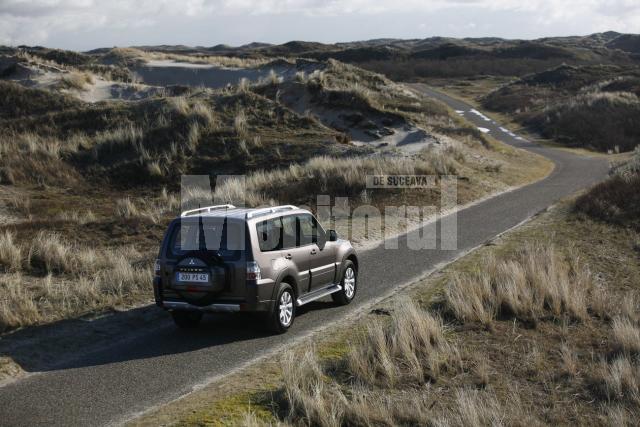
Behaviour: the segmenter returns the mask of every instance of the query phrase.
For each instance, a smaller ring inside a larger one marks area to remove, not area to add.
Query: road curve
[[[73,361],[46,369],[0,388],[0,424],[5,426],[46,424],[72,426],[119,424],[136,414],[155,405],[175,399],[191,391],[193,387],[267,353],[323,324],[340,321],[355,306],[335,307],[331,303],[318,302],[305,306],[289,333],[279,336],[269,336],[258,332],[244,319],[226,316],[216,316],[204,321],[202,327],[193,331],[177,330],[167,315],[134,339],[125,339],[115,342],[107,349],[84,355]],[[381,246],[361,253],[360,290],[354,305],[361,305],[384,294],[397,285],[417,277],[438,264],[449,261],[502,232],[511,228],[563,197],[605,178],[608,166],[604,159],[582,157],[563,151],[531,143],[504,132],[498,124],[470,111],[474,107],[423,86],[413,87],[447,104],[477,126],[487,129],[494,137],[511,145],[535,152],[552,160],[556,166],[551,175],[544,180],[495,197],[458,212],[458,249],[453,251],[433,250],[412,251],[407,249],[401,236],[398,250],[386,250]]]

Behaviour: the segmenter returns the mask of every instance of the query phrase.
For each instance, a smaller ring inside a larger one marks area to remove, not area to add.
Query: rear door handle
[[[290,254],[286,254],[284,258],[289,260],[292,259],[292,255]]]
[[[312,250],[311,250],[310,254],[314,255],[318,252],[314,249]]]

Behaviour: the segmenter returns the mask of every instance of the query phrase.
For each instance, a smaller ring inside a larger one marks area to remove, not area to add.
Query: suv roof
[[[308,211],[292,205],[285,205],[263,208],[237,208],[233,205],[226,204],[228,205],[215,205],[181,212],[180,218],[201,216],[214,217],[221,217],[221,216],[247,220],[266,216],[271,214],[282,213],[309,213]]]

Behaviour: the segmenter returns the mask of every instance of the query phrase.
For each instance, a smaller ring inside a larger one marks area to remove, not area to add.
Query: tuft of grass
[[[29,252],[29,263],[33,268],[40,269],[46,272],[59,273],[71,272],[76,270],[75,262],[74,249],[70,243],[59,234],[42,231],[33,239]]]
[[[210,105],[202,100],[196,100],[191,107],[191,116],[200,123],[207,129],[211,129],[215,128],[216,123],[215,116],[213,109]]]
[[[621,401],[628,400],[634,402],[640,402],[640,367],[634,365],[630,359],[626,356],[619,356],[610,363],[602,362],[600,370],[600,382],[608,400]]]
[[[288,420],[303,419],[308,423],[324,426],[339,426],[344,413],[345,398],[338,388],[332,386],[324,381],[322,369],[318,361],[316,354],[313,349],[309,349],[300,357],[289,352],[283,359],[282,367],[285,396],[289,409]]]
[[[190,109],[189,104],[184,96],[179,96],[173,97],[167,99],[168,106],[171,112],[184,116],[188,116]]]
[[[60,84],[64,87],[68,89],[83,90],[87,90],[86,86],[94,83],[94,79],[92,75],[88,73],[84,72],[79,72],[73,71],[62,75],[60,79]]]
[[[521,407],[517,401],[513,401],[506,405],[502,405],[493,393],[485,391],[480,391],[467,388],[462,388],[455,391],[455,407],[435,422],[435,425],[483,426],[494,425],[510,425],[524,415]]]
[[[234,128],[236,135],[240,138],[247,138],[248,126],[247,116],[244,109],[239,109],[236,114],[234,118]]]
[[[612,324],[612,343],[614,351],[632,356],[640,354],[640,328],[637,324],[626,317],[614,317]]]
[[[390,322],[376,321],[370,323],[360,338],[353,346],[348,356],[349,371],[360,382],[364,384],[391,387],[399,383],[413,382],[419,384],[438,377],[442,369],[456,369],[459,356],[445,340],[442,321],[422,309],[409,299],[401,299],[394,307]]]
[[[97,160],[103,155],[110,154],[123,148],[131,147],[140,152],[143,148],[142,144],[144,136],[144,130],[138,126],[133,124],[128,124],[130,125],[118,127],[114,129],[104,131],[97,134],[94,139],[95,143],[94,150],[94,155]]]
[[[236,93],[238,94],[242,94],[246,93],[250,90],[251,86],[250,81],[246,78],[242,77],[238,82],[236,89]]]
[[[577,376],[578,372],[578,361],[576,356],[574,352],[567,344],[568,343],[563,343],[562,347],[561,345],[560,355],[562,362],[562,367],[566,375],[573,377]]]
[[[77,211],[67,212],[66,211],[61,213],[56,216],[56,219],[63,221],[70,222],[82,225],[96,221],[96,215],[90,210],[82,212]]]
[[[539,243],[526,245],[512,260],[498,261],[493,257],[487,257],[475,272],[453,275],[445,292],[445,299],[448,310],[461,322],[478,322],[488,327],[493,320],[500,316],[512,316],[527,321],[536,321],[547,313],[559,319],[563,314],[567,314],[578,320],[588,319],[589,297],[593,284],[589,271],[579,266],[575,257],[565,257],[552,246],[546,246]]]
[[[0,233],[0,265],[4,267],[5,271],[13,272],[18,271],[21,269],[23,258],[21,246],[16,243],[15,238],[15,233],[6,230],[2,233]]]
[[[141,215],[140,211],[132,200],[128,197],[117,200],[115,210],[116,215],[122,218],[127,219],[140,217]]]
[[[36,302],[35,298],[27,291],[21,274],[17,273],[16,274],[4,275],[0,276],[0,291],[3,296],[0,300],[0,331],[4,331],[10,328],[19,327],[37,323],[41,318]]]

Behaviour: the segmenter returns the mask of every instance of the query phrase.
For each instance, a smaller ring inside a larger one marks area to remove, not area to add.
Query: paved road
[[[226,316],[209,318],[198,330],[185,332],[176,329],[168,318],[163,318],[135,338],[116,342],[107,350],[93,352],[71,363],[59,365],[0,388],[0,425],[93,425],[118,424],[129,417],[154,405],[174,399],[190,391],[193,386],[232,369],[307,332],[322,322],[340,322],[343,315],[354,307],[334,307],[328,303],[318,302],[305,307],[291,331],[283,336],[267,336],[256,331],[244,320]],[[453,251],[435,250],[414,251],[406,249],[401,237],[398,251],[378,247],[361,254],[360,288],[356,304],[362,304],[387,292],[398,284],[419,276],[437,264],[448,261],[519,223],[563,197],[602,179],[608,168],[604,160],[580,157],[564,152],[526,142],[502,131],[498,125],[470,112],[472,107],[421,86],[422,91],[445,102],[478,126],[489,130],[493,136],[505,142],[544,155],[556,163],[555,171],[544,180],[473,206],[458,213],[458,249]]]

